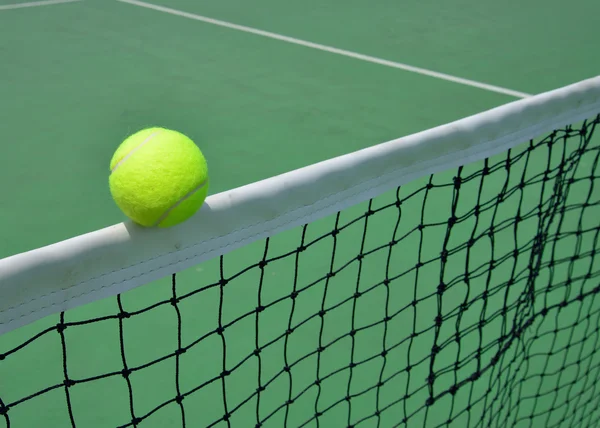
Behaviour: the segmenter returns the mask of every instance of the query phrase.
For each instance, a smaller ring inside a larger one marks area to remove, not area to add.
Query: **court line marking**
[[[279,34],[215,19],[200,15],[174,9],[137,0],[116,0],[128,4],[190,19],[214,25],[249,33],[294,44],[330,53],[348,57],[376,64],[411,72],[418,74],[498,93],[518,98],[526,98],[533,95],[526,93],[484,83],[447,74],[388,60],[361,54],[354,52],[294,38]]]
[[[70,3],[82,1],[83,0],[46,0],[44,1],[31,2],[23,3],[19,3],[4,5],[0,5],[0,10],[12,10],[16,9],[36,7],[53,5],[66,3]]]

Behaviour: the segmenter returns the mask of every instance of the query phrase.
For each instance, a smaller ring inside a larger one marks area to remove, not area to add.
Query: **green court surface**
[[[0,0],[0,184],[0,259],[124,221],[108,194],[108,165],[114,149],[129,134],[146,126],[162,126],[182,131],[195,140],[208,159],[213,194],[471,115],[517,99],[511,96],[240,31],[118,1],[92,0],[38,7],[4,8],[15,1]],[[169,8],[530,94],[550,90],[596,75],[600,69],[596,32],[600,3],[592,1],[453,1],[323,1],[161,0]],[[330,284],[311,288],[299,297],[294,322],[305,320],[288,346],[276,337],[292,318],[288,301],[262,313],[260,344],[255,343],[255,315],[233,324],[228,331],[228,366],[265,345],[261,377],[272,378],[280,369],[285,347],[291,348],[290,362],[329,340],[345,335],[354,317],[363,327],[384,317],[385,288],[379,287],[353,308],[351,300],[338,311],[333,307],[381,278],[386,256],[380,253],[362,273],[364,281],[347,289]],[[63,381],[61,342],[55,333],[35,342],[15,358],[0,361],[0,397],[5,403]],[[350,352],[358,362],[386,340],[393,342],[430,324],[437,307],[434,280],[441,273],[433,269],[420,276],[423,323],[407,311],[394,319],[387,340],[380,325],[351,340],[337,342],[321,356],[323,374],[348,366]],[[68,327],[70,377],[77,379],[123,370],[117,318],[83,327]],[[129,367],[141,366],[175,350],[179,322],[171,306],[167,305],[124,321]],[[77,426],[99,428],[131,421],[127,385],[120,376],[83,384],[72,396]],[[227,289],[222,310],[224,324],[252,311],[261,297],[265,305],[291,292],[295,262],[291,257],[271,267],[265,280],[256,268]],[[171,358],[132,375],[138,416],[173,398],[175,361]],[[225,357],[220,337],[212,334],[181,357],[181,390],[197,387],[219,371]],[[71,426],[61,388],[14,408],[12,428]],[[181,303],[183,344],[189,344],[216,328],[220,287],[213,287]],[[215,382],[185,400],[189,427],[203,426],[223,414],[221,383]],[[171,297],[170,278],[123,295],[124,311],[132,312]],[[257,387],[255,360],[233,371],[228,397],[233,408]],[[178,296],[220,280],[217,259],[180,275]],[[415,364],[428,357],[434,332],[426,330],[409,350],[406,343],[393,350],[397,365]],[[421,379],[399,375],[386,385],[421,402],[428,397],[423,386],[428,367],[416,370]],[[324,241],[322,249],[306,255],[304,285],[330,269],[331,243]],[[59,319],[53,316],[0,338],[0,355]],[[120,312],[115,298],[68,312],[68,322]],[[263,241],[230,256],[229,276],[264,257]],[[141,427],[181,426],[179,407],[173,403],[141,423]],[[452,192],[440,190],[439,196],[429,196],[429,224],[446,220]],[[303,395],[288,417],[289,426],[296,426],[315,413],[315,392]],[[287,377],[280,377],[263,394],[262,418],[288,393]],[[357,256],[364,226],[355,226],[338,246],[340,261]],[[296,365],[294,392],[314,381],[314,354]],[[473,333],[458,351],[448,346],[439,357],[451,360],[486,345],[486,338]],[[323,408],[348,385],[348,378],[332,376],[319,392]],[[299,244],[301,230],[294,230],[272,241],[272,255],[285,253]],[[471,311],[436,336],[440,343],[452,336],[452,328],[476,322],[482,309],[474,304]],[[391,237],[395,213],[389,213],[381,228],[373,227],[371,248]],[[356,369],[353,384],[366,385],[383,370],[373,362]],[[255,426],[257,404],[252,402],[235,413],[236,426]],[[374,398],[369,393],[354,399],[353,420],[371,412]],[[326,427],[345,426],[348,410],[343,405],[326,414]],[[416,198],[405,209],[407,226],[417,224],[425,196]],[[492,245],[500,254],[528,240],[527,232],[517,244],[511,232]],[[441,229],[431,228],[427,258],[433,259],[444,237]],[[331,291],[325,306],[331,308],[326,330],[316,335],[323,324],[316,317],[328,286]],[[441,383],[448,384],[472,371],[471,361],[455,372],[444,372]],[[310,229],[313,239],[332,230],[335,219],[327,219]],[[585,326],[561,331],[558,342],[589,334]],[[448,308],[466,300],[464,286],[449,293]],[[519,297],[507,295],[482,310],[490,314]],[[541,412],[556,405],[533,400],[524,411]],[[391,426],[408,413],[387,413],[380,426]],[[524,387],[523,396],[533,396],[548,385],[541,382]],[[465,390],[447,406],[463,407],[470,394]],[[448,265],[447,277],[458,276],[463,259]],[[413,296],[395,295],[395,311],[409,303]],[[507,219],[524,202],[514,199],[505,206]],[[487,287],[483,278],[472,283],[471,298]],[[495,318],[488,328],[492,335],[508,327]],[[355,264],[337,282],[357,280]],[[498,270],[496,282],[510,279],[510,266]],[[283,427],[281,411],[264,426]],[[480,265],[491,250],[485,246],[472,263]],[[365,212],[367,205],[348,211],[346,221]],[[487,190],[490,199],[506,177],[502,176]],[[537,345],[547,350],[560,346],[548,339]],[[463,239],[475,226],[469,223],[460,226]],[[464,192],[465,207],[474,204],[473,193]],[[536,171],[547,167],[544,158],[533,164]],[[574,244],[568,241],[557,253],[572,251]],[[441,423],[434,414],[427,415],[431,427]],[[535,186],[525,198],[532,200],[541,190]],[[559,315],[578,317],[576,307]],[[559,368],[559,361],[550,359],[548,370]],[[586,302],[585,310],[591,311],[599,304]],[[548,327],[537,326],[540,338]],[[358,426],[375,426],[373,420]],[[420,188],[421,181],[405,192]],[[404,245],[417,245],[409,238]]]
[[[0,257],[28,250],[122,221],[107,190],[108,162],[115,147],[127,135],[143,126],[160,125],[188,132],[207,155],[213,180],[211,194],[469,115],[514,100],[511,97],[211,25],[118,2],[94,0],[84,2],[0,11],[2,163],[0,179],[3,185]],[[517,3],[465,1],[441,8],[437,2],[407,2],[401,7],[390,0],[372,8],[368,2],[310,2],[289,6],[273,1],[247,1],[169,2],[172,7],[289,36],[530,93],[553,89],[594,75],[600,67],[593,30],[599,6],[589,0],[565,7],[561,1]]]

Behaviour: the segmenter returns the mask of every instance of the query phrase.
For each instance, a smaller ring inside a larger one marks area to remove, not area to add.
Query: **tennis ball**
[[[109,188],[114,200],[123,213],[137,224],[148,227],[170,227],[188,220],[202,205],[207,195],[209,182],[207,163],[200,149],[190,138],[176,131],[158,127],[154,127],[141,130],[126,138],[116,150],[110,163]]]

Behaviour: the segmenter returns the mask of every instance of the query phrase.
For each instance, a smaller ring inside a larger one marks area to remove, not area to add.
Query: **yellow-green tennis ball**
[[[109,179],[109,185],[112,196],[119,208],[134,222],[147,227],[168,227],[176,225],[190,218],[203,204],[207,195],[209,182],[207,163],[200,149],[190,138],[176,131],[155,127],[141,130],[125,139],[115,152],[110,164],[111,173]]]

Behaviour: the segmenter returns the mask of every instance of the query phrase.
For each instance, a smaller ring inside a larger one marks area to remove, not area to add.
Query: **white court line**
[[[47,0],[45,1],[30,2],[24,3],[20,3],[4,5],[0,5],[0,10],[9,10],[34,7],[47,6],[59,4],[77,2],[82,0]]]
[[[413,66],[401,63],[386,60],[328,46],[310,42],[274,33],[210,18],[204,16],[177,10],[136,0],[116,0],[121,2],[174,15],[240,31],[286,42],[352,58],[364,61],[407,71],[435,78],[469,86],[518,98],[526,98],[532,96],[530,94],[458,77]]]

